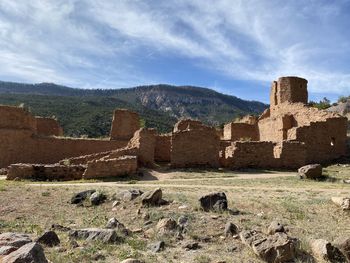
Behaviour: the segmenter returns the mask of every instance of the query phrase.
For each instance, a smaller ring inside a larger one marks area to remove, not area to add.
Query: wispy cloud
[[[93,87],[108,88],[160,82],[172,82],[172,79],[152,73],[149,69],[151,61],[180,59],[204,75],[198,76],[205,79],[208,71],[226,79],[266,83],[283,75],[298,75],[308,79],[311,91],[337,94],[350,93],[349,53],[350,39],[346,36],[350,21],[346,18],[350,6],[349,1],[341,0],[336,2],[308,0],[285,1],[245,0],[218,0],[214,2],[205,0],[141,1],[133,0],[105,1],[83,0],[41,0],[23,1],[1,0],[0,5],[0,57],[1,63],[0,78],[30,82],[48,81],[89,88]],[[177,67],[181,69],[181,64],[173,64]]]

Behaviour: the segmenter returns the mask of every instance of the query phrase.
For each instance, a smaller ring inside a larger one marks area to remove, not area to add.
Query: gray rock
[[[344,254],[340,251],[340,249],[334,246],[329,242],[325,240],[321,239],[317,239],[311,241],[310,245],[313,255],[317,258],[321,260],[326,260],[332,262],[338,262],[336,263],[346,262],[346,258]]]
[[[130,189],[121,192],[116,196],[118,200],[119,199],[125,201],[131,201],[135,199],[143,194],[143,191],[142,191],[138,189]]]
[[[273,221],[268,228],[267,233],[270,235],[272,235],[278,232],[285,232],[285,228],[284,227],[281,223],[277,221]]]
[[[163,241],[160,241],[153,243],[148,246],[149,250],[153,251],[151,252],[157,253],[163,250],[164,250],[165,246],[165,243]]]
[[[46,231],[43,235],[39,237],[36,241],[41,244],[45,245],[49,247],[53,247],[58,245],[60,244],[60,240],[56,233],[53,231]]]
[[[201,197],[199,200],[200,205],[203,210],[207,212],[210,211],[222,211],[227,210],[228,207],[227,202],[226,194],[223,192],[219,192],[215,193],[212,193]]]
[[[178,225],[182,227],[188,226],[187,225],[189,220],[187,216],[182,215],[182,217],[181,215],[178,219]]]
[[[289,237],[284,233],[276,233],[273,235],[269,235],[267,236],[260,232],[254,231],[243,231],[239,234],[243,243],[251,247],[254,253],[265,261],[269,263],[289,262],[295,259],[296,251],[298,243],[297,240]]]
[[[18,248],[28,243],[32,242],[32,240],[28,235],[24,234],[8,232],[9,233],[6,233],[0,234],[0,247],[5,246],[10,246]]]
[[[44,251],[40,244],[33,242],[31,242],[21,247],[15,251],[4,257],[3,257],[2,261],[8,263],[46,263],[48,262],[45,256]]]
[[[350,263],[350,238],[339,238],[334,242],[335,244],[347,258]]]
[[[350,210],[350,198],[348,197],[332,197],[331,199],[333,202],[334,203],[338,205],[343,209],[341,210]]]
[[[129,258],[127,259],[122,261],[121,263],[143,263],[145,262],[137,259]]]
[[[106,195],[102,194],[104,193],[99,192],[95,192],[90,196],[89,200],[90,199],[91,204],[97,206],[95,205],[100,205],[102,203],[107,199]]]
[[[311,164],[302,167],[298,169],[298,175],[301,177],[299,178],[308,179],[316,179],[322,177],[322,166],[319,164]]]
[[[156,189],[151,191],[148,191],[146,192],[141,195],[142,205],[145,206],[157,206],[161,204],[163,200],[162,199],[162,190],[159,188]]]
[[[71,199],[71,204],[79,204],[86,200],[89,197],[94,193],[97,191],[95,190],[85,190],[87,191],[80,192],[76,194],[73,195]]]
[[[120,201],[114,201],[112,205],[112,208],[114,208],[121,204]]]
[[[156,226],[157,231],[159,234],[163,234],[174,231],[177,229],[177,225],[176,221],[170,218],[166,218],[159,220],[159,221]]]
[[[18,249],[17,247],[9,246],[3,246],[1,247],[0,248],[0,259],[2,255],[3,256],[4,256],[9,254],[14,251]]]
[[[117,242],[118,238],[116,231],[111,229],[110,229],[88,228],[87,229],[71,230],[69,233],[69,237],[79,239],[84,239],[88,241],[101,241],[104,243],[112,243]]]
[[[111,218],[107,223],[106,228],[109,229],[115,229],[120,232],[124,234],[125,235],[129,235],[130,233],[130,231],[120,222],[115,218]]]
[[[238,234],[238,227],[234,224],[230,222],[227,222],[225,226],[224,232],[225,236],[233,236]]]
[[[201,247],[198,242],[188,241],[190,242],[185,243],[183,246],[184,249],[189,250],[196,250],[201,248]]]

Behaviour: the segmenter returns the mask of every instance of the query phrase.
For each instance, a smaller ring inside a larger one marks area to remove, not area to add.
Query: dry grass
[[[74,228],[95,227],[104,227],[109,218],[115,217],[131,229],[142,228],[147,231],[142,216],[137,214],[140,205],[136,202],[124,203],[115,211],[111,210],[112,199],[99,207],[77,207],[68,203],[72,194],[85,189],[99,189],[111,196],[124,189],[136,188],[146,190],[161,186],[166,199],[175,200],[170,205],[156,208],[142,208],[141,213],[149,213],[152,223],[149,227],[154,228],[157,220],[163,217],[171,217],[175,219],[182,215],[188,215],[190,222],[184,241],[179,241],[174,237],[152,235],[148,237],[141,233],[133,235],[115,245],[107,245],[96,242],[90,244],[79,240],[80,248],[72,249],[66,233],[58,232],[62,242],[60,253],[54,248],[45,248],[47,256],[52,262],[91,262],[98,252],[105,256],[98,262],[116,262],[131,256],[143,259],[147,262],[215,262],[222,260],[229,262],[260,262],[249,249],[243,246],[238,240],[222,237],[224,225],[230,220],[242,229],[256,228],[264,230],[274,218],[280,220],[288,227],[290,236],[300,238],[303,250],[309,251],[308,240],[312,238],[323,238],[332,241],[338,237],[350,235],[349,220],[350,214],[342,211],[329,200],[334,195],[350,195],[350,185],[343,184],[341,180],[350,178],[350,167],[331,166],[326,169],[328,178],[319,182],[300,180],[295,176],[265,179],[237,179],[234,172],[213,172],[193,171],[189,173],[182,172],[178,178],[159,181],[143,181],[121,182],[116,185],[107,183],[103,186],[74,184],[74,186],[57,185],[39,186],[28,185],[28,182],[9,182],[0,180],[0,232],[11,231],[30,233],[37,236],[54,223]],[[227,214],[204,213],[198,209],[198,197],[214,190],[224,190],[228,197],[230,207],[239,209],[242,213],[235,216]],[[167,248],[162,252],[155,254],[146,249],[148,244],[161,239],[166,242]],[[185,251],[180,244],[189,240],[198,240],[203,248],[196,251]],[[312,262],[310,258],[299,258],[297,262]],[[188,209],[178,209],[183,204],[187,205]],[[202,240],[209,237],[208,243]],[[189,177],[197,180],[187,180]]]

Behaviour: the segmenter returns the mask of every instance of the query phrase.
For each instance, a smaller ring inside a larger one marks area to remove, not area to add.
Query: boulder
[[[135,199],[143,194],[143,191],[142,191],[138,189],[129,189],[131,190],[126,190],[121,192],[118,194],[117,194],[116,198],[123,201],[131,201]]]
[[[162,204],[162,190],[159,188],[156,189],[151,191],[148,191],[144,193],[141,195],[142,205],[145,206],[157,206]]]
[[[2,258],[2,262],[11,263],[48,263],[48,262],[45,256],[44,251],[40,244],[39,244],[35,242],[31,242],[24,245],[15,251],[6,256]]]
[[[334,242],[335,244],[340,250],[347,258],[350,263],[350,238],[339,238]]]
[[[223,192],[216,192],[218,193],[213,193],[203,196],[199,199],[200,205],[203,210],[207,212],[210,211],[222,211],[227,210],[228,206],[227,205],[227,201],[226,194]]]
[[[238,227],[234,224],[230,222],[227,222],[225,226],[224,233],[226,237],[231,236],[237,235],[238,233]]]
[[[149,250],[153,251],[151,252],[157,253],[163,250],[164,250],[165,246],[165,243],[163,241],[160,241],[153,243],[148,246]]]
[[[302,167],[298,169],[298,175],[303,179],[316,179],[322,177],[322,166],[319,164],[311,164]]]
[[[71,238],[84,239],[88,241],[100,241],[104,243],[113,243],[117,241],[118,237],[116,231],[112,229],[106,229],[92,228],[88,228],[86,229],[72,230],[68,233]]]
[[[28,235],[24,234],[8,232],[9,233],[6,233],[0,234],[0,247],[5,246],[10,246],[18,248],[28,243],[32,242],[32,240]]]
[[[87,191],[80,192],[76,194],[73,195],[71,199],[71,204],[79,204],[86,200],[89,197],[94,193],[97,191],[95,190],[85,190]]]
[[[2,256],[7,255],[14,251],[18,249],[17,247],[9,246],[4,246],[0,247],[0,259],[1,257]]]
[[[273,221],[268,228],[267,233],[270,235],[272,235],[278,232],[283,232],[281,233],[285,232],[285,228],[284,227],[281,223],[277,221]]]
[[[53,247],[58,245],[60,244],[60,240],[56,233],[53,231],[46,231],[44,234],[39,237],[36,241],[41,244],[45,245],[49,247]]]
[[[350,210],[350,198],[348,197],[333,197],[331,198],[333,202],[339,206],[344,210]]]
[[[102,193],[97,191],[95,192],[89,197],[91,204],[97,206],[95,205],[100,205],[102,203],[107,199],[106,195],[105,195]]]
[[[251,247],[254,253],[258,256],[265,261],[269,263],[276,263],[287,262],[292,261],[295,257],[297,245],[297,240],[289,237],[284,233],[279,232],[272,235],[265,236],[263,233],[252,230],[254,231],[243,231],[240,235],[242,242]]]
[[[346,263],[346,259],[344,255],[340,250],[340,249],[334,246],[329,242],[323,239],[317,239],[311,241],[310,245],[313,255],[317,258],[321,260],[325,260],[327,261],[340,263],[342,262]]]
[[[176,221],[170,218],[164,218],[160,220],[159,221],[156,226],[156,229],[159,234],[163,234],[174,231],[177,229],[177,225]]]
[[[115,218],[112,218],[108,220],[106,227],[108,229],[115,229],[120,232],[127,236],[128,235],[130,234],[130,230],[129,230],[120,222]]]

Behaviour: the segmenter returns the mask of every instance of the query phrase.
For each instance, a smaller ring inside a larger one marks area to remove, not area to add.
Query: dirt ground
[[[143,177],[136,177],[131,180],[123,179],[117,181],[107,180],[103,181],[51,182],[42,183],[25,181],[15,182],[0,180],[0,233],[9,231],[30,233],[35,238],[54,223],[73,228],[104,227],[110,217],[115,217],[134,233],[117,244],[108,245],[97,242],[89,242],[78,240],[79,248],[72,248],[66,232],[57,232],[62,242],[58,248],[44,248],[48,259],[53,262],[119,262],[129,257],[136,257],[147,262],[196,262],[200,263],[211,262],[262,262],[236,238],[223,236],[224,225],[229,221],[237,225],[240,230],[257,229],[264,231],[272,220],[280,220],[288,229],[288,234],[301,240],[300,254],[295,262],[314,262],[308,243],[310,239],[321,238],[333,241],[339,237],[350,236],[350,213],[343,211],[331,202],[331,196],[350,196],[350,185],[343,183],[343,179],[350,179],[350,165],[333,165],[325,169],[326,179],[321,181],[300,180],[295,172],[257,171],[252,170],[241,172],[218,170],[171,170],[143,171]],[[172,201],[169,205],[151,208],[140,208],[139,201],[123,202],[112,210],[113,197],[122,190],[132,189],[150,190],[161,187],[165,199]],[[160,218],[170,217],[176,220],[183,215],[189,217],[189,225],[182,241],[171,235],[160,236],[156,234],[147,234],[149,229],[153,229]],[[198,197],[214,191],[224,191],[227,195],[230,208],[240,210],[239,214],[203,212],[199,208]],[[90,189],[100,190],[108,196],[108,201],[99,206],[76,206],[69,203],[71,196],[79,191]],[[150,252],[147,245],[160,240],[164,241],[166,246],[164,251],[157,253]],[[186,251],[182,245],[189,241],[197,241],[201,249]],[[146,225],[144,217],[147,213],[151,222]]]

